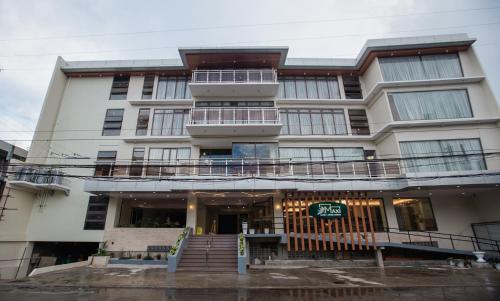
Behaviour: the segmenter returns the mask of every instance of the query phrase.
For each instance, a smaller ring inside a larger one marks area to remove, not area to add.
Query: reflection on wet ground
[[[368,287],[309,289],[177,289],[115,288],[84,289],[80,288],[48,288],[20,288],[0,289],[0,299],[4,301],[23,300],[43,301],[47,300],[54,301],[62,301],[77,300],[81,301],[94,300],[140,300],[171,301],[175,300],[182,301],[187,300],[192,301],[197,300],[216,301],[235,300],[240,301],[257,300],[276,301],[274,300],[307,301],[340,300],[389,300],[393,301],[424,300],[430,301],[439,300],[476,300],[480,301],[499,300],[500,292],[500,287],[424,287],[390,288]]]
[[[500,300],[500,272],[491,268],[479,269],[450,268],[446,266],[375,268],[307,268],[293,269],[287,268],[253,269],[246,275],[231,273],[208,274],[204,273],[168,273],[164,268],[127,266],[102,268],[92,267],[85,267],[50,273],[13,281],[0,281],[0,301],[18,300],[55,301],[80,300],[118,300],[122,301],[139,300],[215,300],[219,301],[230,300],[244,301],[249,300],[262,300],[266,301],[281,300],[391,300],[472,300],[476,301],[491,300]]]

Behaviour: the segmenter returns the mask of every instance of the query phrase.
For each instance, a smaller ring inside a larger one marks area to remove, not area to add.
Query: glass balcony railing
[[[281,177],[319,177],[323,176],[341,178],[385,178],[398,177],[404,174],[399,160],[377,161],[303,161],[272,159],[220,159],[206,160],[180,159],[175,161],[118,162],[100,163],[95,175],[101,177],[123,177],[156,178],[175,176],[211,176],[234,177],[264,176]]]
[[[208,125],[217,124],[221,125],[230,124],[279,124],[279,110],[276,108],[193,108],[191,111],[190,125]]]
[[[192,83],[277,83],[277,74],[276,70],[272,69],[250,69],[246,70],[194,70],[192,76]]]

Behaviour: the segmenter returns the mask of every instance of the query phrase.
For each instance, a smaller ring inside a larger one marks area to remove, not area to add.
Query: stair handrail
[[[432,242],[432,238],[437,239],[449,240],[451,244],[452,250],[458,250],[455,246],[454,241],[468,242],[472,244],[474,251],[480,250],[479,244],[487,245],[492,246],[500,253],[500,241],[489,238],[485,238],[474,236],[433,231],[415,230],[402,230],[398,228],[390,227],[383,227],[384,231],[387,235],[388,241],[391,242],[390,238],[390,234],[404,235],[408,237],[410,245],[412,242],[410,237],[425,237],[429,238],[429,241]],[[487,250],[490,251],[495,251],[493,250]]]

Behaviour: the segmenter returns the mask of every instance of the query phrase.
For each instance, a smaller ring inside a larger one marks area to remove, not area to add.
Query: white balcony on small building
[[[61,191],[68,195],[70,191],[69,183],[68,179],[64,177],[64,173],[58,170],[46,168],[21,167],[16,169],[14,175],[8,182],[10,186],[26,189],[33,191]]]
[[[279,109],[275,108],[193,108],[191,110],[189,123],[185,125],[188,132],[192,137],[223,136],[275,136],[279,135],[282,125],[279,119]]]
[[[277,94],[279,86],[277,79],[277,72],[273,69],[248,69],[246,70],[193,70],[192,79],[189,85],[192,95],[196,97],[225,96],[271,97]]]

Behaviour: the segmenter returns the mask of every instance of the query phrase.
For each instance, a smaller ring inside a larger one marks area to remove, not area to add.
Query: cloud
[[[478,27],[468,27],[458,30],[432,30],[437,27],[500,21],[500,10],[460,12],[422,16],[417,13],[478,7],[499,6],[497,1],[468,1],[464,0],[416,1],[387,0],[383,1],[312,1],[284,0],[280,1],[256,0],[250,2],[229,0],[197,1],[127,1],[123,0],[105,1],[68,1],[64,0],[42,1],[18,1],[0,0],[0,40],[28,37],[69,36],[93,33],[112,33],[146,31],[168,29],[172,31],[127,35],[19,41],[0,41],[0,68],[9,69],[0,73],[0,139],[14,139],[21,136],[4,131],[19,129],[34,130],[57,54],[68,60],[170,58],[179,56],[176,47],[215,45],[251,45],[248,40],[258,45],[290,46],[289,57],[354,57],[368,38],[453,32],[467,32],[479,36],[478,44],[500,42],[497,37],[500,26]],[[500,82],[500,57],[494,54],[500,52],[500,44],[476,48],[490,82]],[[140,51],[128,51],[98,52],[106,49],[159,48]],[[261,24],[253,27],[230,27],[242,24]],[[41,53],[54,53],[48,56],[21,56]],[[496,94],[500,97],[500,86],[493,86]],[[372,17],[405,14],[405,17]],[[343,21],[317,22],[312,21],[336,19]],[[406,29],[407,33],[393,34]],[[67,54],[73,52],[85,52],[89,53]],[[292,23],[276,25],[270,23]],[[175,30],[188,28],[192,30]]]

